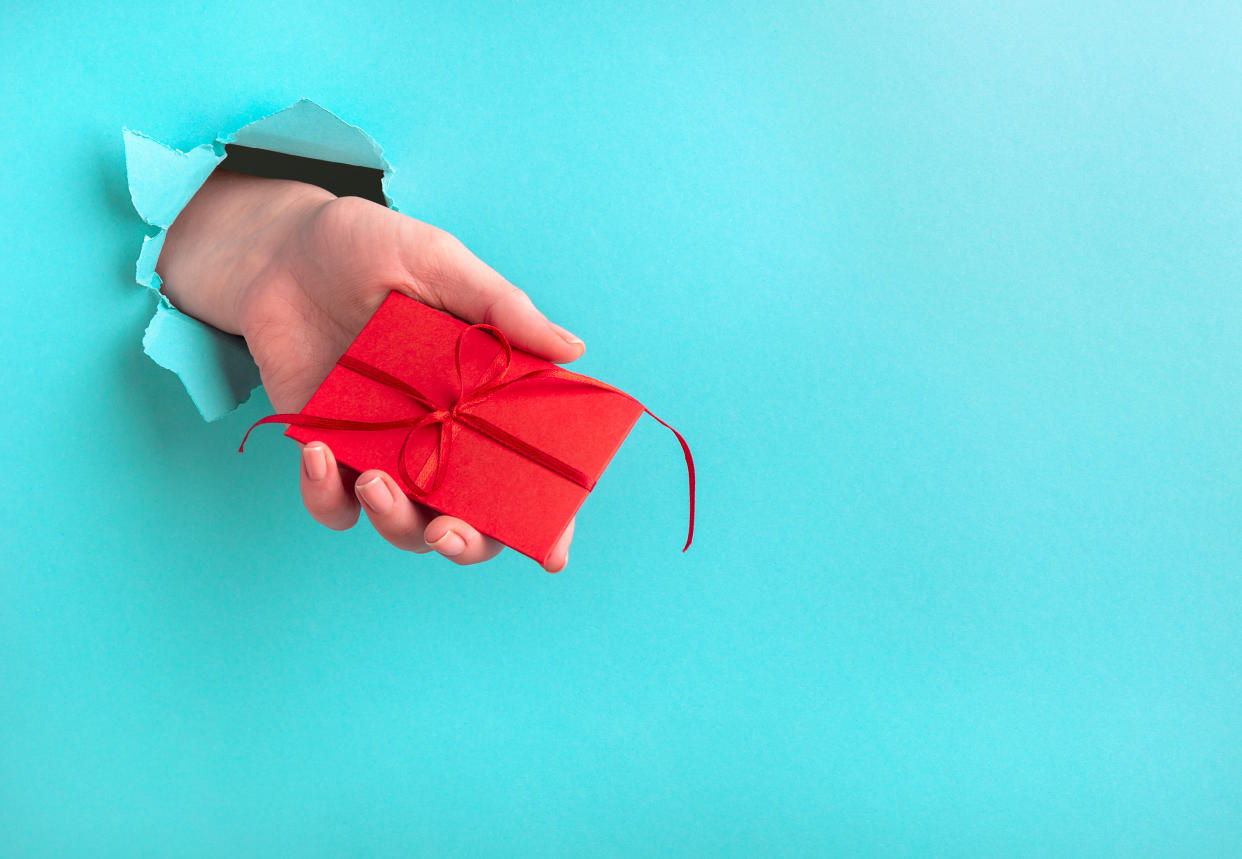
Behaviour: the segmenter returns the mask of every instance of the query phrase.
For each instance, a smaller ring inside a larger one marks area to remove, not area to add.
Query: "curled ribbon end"
[[[241,442],[238,449],[238,453],[243,453],[245,444],[248,439],[250,434],[261,422],[261,421],[254,424],[248,429]]]
[[[689,502],[689,521],[687,539],[682,551],[684,554],[690,547],[693,539],[695,519],[696,497],[696,478],[694,462],[689,446],[684,437],[676,429],[647,409],[643,407],[644,412],[673,433],[680,445],[683,452],[687,471]]]
[[[254,429],[263,424],[272,423],[290,423],[293,419],[297,419],[300,415],[284,414],[274,414],[261,419],[252,424],[244,436],[238,449],[238,453],[244,453],[244,447],[251,433]]]

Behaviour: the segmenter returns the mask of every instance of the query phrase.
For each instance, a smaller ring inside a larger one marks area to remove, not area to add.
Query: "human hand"
[[[359,197],[337,197],[316,186],[293,181],[262,178],[216,170],[170,227],[157,269],[164,283],[163,291],[177,308],[222,330],[244,336],[269,396],[278,413],[299,411],[392,289],[472,323],[487,322],[504,331],[514,345],[554,362],[566,363],[583,355],[584,343],[547,319],[521,290],[510,284],[446,232]],[[376,530],[396,547],[418,553],[434,550],[461,565],[494,558],[502,546],[457,517],[441,516],[408,498],[389,474],[374,469],[360,474],[337,464],[330,449],[320,441],[302,447],[301,490],[305,507],[317,521],[338,531],[354,526],[362,504]],[[553,573],[565,567],[574,527],[572,520],[544,567]]]

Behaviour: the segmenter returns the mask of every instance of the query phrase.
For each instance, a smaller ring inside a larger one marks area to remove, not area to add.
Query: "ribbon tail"
[[[687,539],[682,551],[687,551],[693,540],[695,517],[695,500],[696,486],[695,469],[691,452],[687,442],[677,430],[644,407],[644,412],[673,433],[677,439],[683,451],[687,469],[689,490],[689,522]]]
[[[408,419],[391,421],[369,422],[323,417],[298,413],[284,413],[267,416],[255,422],[247,431],[239,448],[239,452],[244,452],[244,446],[251,432],[260,425],[271,423],[284,423],[303,428],[360,431],[378,431],[410,427],[413,422]]]
[[[296,414],[275,414],[263,418],[255,422],[247,431],[238,449],[239,452],[244,452],[244,446],[251,432],[260,425],[270,423],[293,423],[304,416]]]
[[[584,377],[558,367],[531,371],[515,378],[491,384],[473,393],[473,397],[482,398],[502,389],[529,380],[553,378],[612,392],[624,397],[638,404],[644,412],[674,434],[682,449],[687,469],[689,494],[689,519],[687,539],[682,551],[687,551],[692,542],[694,534],[696,482],[693,458],[687,442],[677,430],[650,411],[631,395],[615,387],[588,377]],[[551,464],[535,458],[547,467],[572,479],[575,479]],[[522,444],[514,449],[528,456],[524,449],[526,445]],[[501,440],[492,434],[494,440]]]

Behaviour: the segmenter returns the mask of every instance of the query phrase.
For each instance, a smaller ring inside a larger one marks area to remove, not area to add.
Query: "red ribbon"
[[[460,426],[465,426],[590,491],[595,485],[583,471],[525,442],[474,413],[473,409],[501,390],[524,381],[550,379],[606,390],[639,402],[629,394],[605,383],[558,368],[537,369],[506,380],[512,357],[512,347],[503,333],[492,325],[476,324],[466,328],[459,334],[455,347],[455,359],[458,381],[458,396],[450,406],[442,406],[401,379],[347,354],[338,359],[337,364],[405,395],[427,410],[425,414],[396,420],[372,422],[333,418],[302,414],[275,414],[256,421],[248,430],[239,447],[241,453],[252,430],[263,423],[283,423],[318,429],[374,431],[408,428],[398,453],[398,473],[409,493],[421,498],[434,492],[443,484],[454,438]],[[462,364],[462,345],[467,334],[474,329],[491,335],[499,341],[501,349],[473,386],[467,387]],[[431,425],[440,427],[437,444],[419,469],[417,477],[412,477],[406,462],[411,438],[418,430]],[[689,529],[683,552],[689,548],[693,539],[695,507],[695,471],[690,449],[680,433],[638,402],[642,410],[672,432],[682,447],[687,467],[689,486]]]

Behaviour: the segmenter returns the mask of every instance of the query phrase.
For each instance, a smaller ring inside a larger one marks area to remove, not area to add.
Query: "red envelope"
[[[504,335],[492,326],[473,326],[397,292],[391,292],[300,413],[270,416],[256,423],[280,422],[292,424],[285,434],[300,442],[323,441],[339,462],[359,471],[377,468],[389,473],[410,497],[440,512],[463,519],[481,531],[542,564],[636,422],[646,410],[641,403],[617,389],[511,347]],[[690,477],[690,544],[693,532],[694,471],[689,447],[671,426],[682,446]]]

